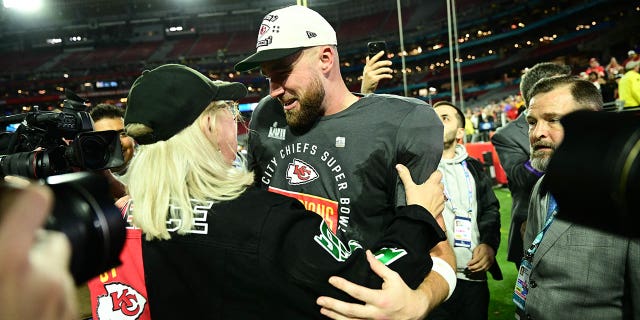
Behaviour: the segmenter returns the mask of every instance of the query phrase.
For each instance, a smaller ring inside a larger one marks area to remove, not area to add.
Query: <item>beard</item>
[[[445,150],[450,148],[456,141],[456,131],[450,131],[444,133],[443,142],[444,140],[444,148]]]
[[[548,166],[551,158],[556,148],[555,144],[550,142],[538,141],[531,146],[531,166],[537,170],[542,172],[546,172]],[[548,147],[552,149],[551,151],[545,150],[536,150],[537,147]]]
[[[298,110],[293,109],[291,110],[285,110],[285,115],[287,123],[294,132],[304,132],[310,129],[323,114],[322,102],[323,102],[325,95],[324,88],[318,78],[314,78],[309,87],[305,90],[297,97],[299,104]]]

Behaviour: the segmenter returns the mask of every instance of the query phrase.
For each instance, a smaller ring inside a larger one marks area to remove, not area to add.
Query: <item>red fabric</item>
[[[495,178],[497,183],[502,184],[507,184],[507,179],[506,174],[503,168],[500,163],[497,153],[492,143],[488,142],[483,142],[479,143],[469,143],[465,144],[468,154],[472,157],[479,160],[480,162],[484,164],[484,160],[483,155],[484,152],[491,152],[492,154],[493,165],[495,170]]]
[[[93,320],[115,319],[132,319],[151,320],[148,304],[142,257],[141,239],[142,235],[141,230],[128,226],[126,240],[120,258],[122,265],[112,269],[90,280],[88,284],[91,299]],[[127,215],[127,222],[130,222],[131,215]]]

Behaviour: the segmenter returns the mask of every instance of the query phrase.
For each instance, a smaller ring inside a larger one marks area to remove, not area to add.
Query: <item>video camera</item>
[[[565,130],[564,139],[552,157],[546,172],[545,181],[549,191],[553,194],[560,209],[557,217],[594,228],[629,237],[640,237],[640,229],[632,222],[637,221],[638,205],[635,200],[640,193],[640,109],[617,112],[605,112],[577,111],[562,118],[561,122]]]
[[[6,126],[10,124],[20,123],[15,132],[5,132],[0,134],[0,177],[8,175],[15,175],[38,179],[64,173],[72,172],[74,167],[82,169],[99,170],[117,167],[124,164],[119,135],[115,130],[97,132],[93,131],[93,122],[89,114],[85,111],[86,107],[83,100],[70,90],[65,90],[66,98],[63,102],[62,112],[39,111],[36,107],[34,111],[27,113],[7,116],[0,118],[0,125]],[[68,145],[65,140],[73,140]]]

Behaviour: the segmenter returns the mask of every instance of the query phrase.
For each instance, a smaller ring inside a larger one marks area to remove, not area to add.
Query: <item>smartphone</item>
[[[375,55],[381,51],[382,51],[386,52],[383,54],[384,57],[387,53],[386,41],[374,41],[372,42],[368,42],[367,47],[368,45],[368,54],[369,58],[373,57]]]

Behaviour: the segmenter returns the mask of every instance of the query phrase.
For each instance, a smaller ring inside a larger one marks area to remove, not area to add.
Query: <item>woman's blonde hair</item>
[[[219,147],[210,142],[200,128],[202,117],[211,116],[210,124],[215,133],[216,118],[227,105],[219,102],[212,102],[194,123],[166,141],[161,141],[148,145],[140,145],[128,169],[130,175],[128,189],[132,202],[133,224],[143,230],[147,240],[171,238],[166,225],[170,219],[178,219],[177,232],[181,234],[189,233],[194,224],[194,213],[192,200],[220,202],[234,199],[241,195],[253,181],[253,173],[247,170],[243,159],[243,165],[235,168],[223,157]],[[125,131],[134,138],[150,132],[150,128],[142,124],[128,124]]]

